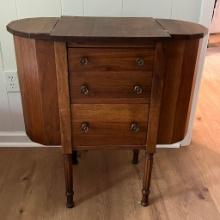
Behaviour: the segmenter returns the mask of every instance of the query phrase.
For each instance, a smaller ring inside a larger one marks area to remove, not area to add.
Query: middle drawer
[[[154,48],[144,48],[136,50],[135,48],[68,48],[69,71],[70,93],[71,103],[149,103],[151,89],[154,55]]]

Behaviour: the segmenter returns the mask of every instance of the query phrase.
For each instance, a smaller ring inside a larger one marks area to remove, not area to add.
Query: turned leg
[[[142,195],[141,205],[143,206],[147,206],[148,204],[148,199],[150,191],[150,185],[152,169],[153,161],[153,153],[146,153],[145,165],[144,172],[143,184]]]
[[[75,165],[79,164],[78,163],[78,153],[75,149],[72,154],[72,163]]]
[[[72,154],[64,154],[64,169],[65,177],[66,193],[66,197],[67,201],[66,206],[68,208],[72,208],[74,206],[73,197],[74,192],[73,191],[73,182],[72,165]]]
[[[133,157],[132,164],[138,164],[139,152],[139,150],[135,150],[137,149],[133,150]]]

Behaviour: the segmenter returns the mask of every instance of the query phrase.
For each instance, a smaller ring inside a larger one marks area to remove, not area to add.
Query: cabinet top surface
[[[66,41],[91,40],[130,40],[147,40],[151,39],[155,40],[159,39],[176,38],[202,38],[207,32],[207,28],[195,23],[166,19],[159,19],[135,17],[93,17],[63,16],[59,18],[53,17],[27,18],[10,22],[7,26],[7,30],[13,34],[16,35],[29,38],[42,39]]]

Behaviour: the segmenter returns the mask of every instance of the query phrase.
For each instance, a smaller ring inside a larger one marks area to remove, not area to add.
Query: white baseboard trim
[[[31,141],[30,140],[27,136],[25,132],[20,131],[16,131],[14,132],[0,132],[0,147],[47,147],[44,145],[38,144]],[[180,148],[181,144],[179,141],[178,143],[167,145],[157,145],[157,148]],[[54,147],[60,147],[58,146],[51,146]]]
[[[18,143],[14,142],[0,142],[0,148],[3,147],[5,148],[10,147],[46,147],[48,146],[38,144],[33,142],[16,142]],[[54,147],[59,147],[57,146],[51,146]]]
[[[6,137],[21,136],[27,136],[25,132],[23,131],[0,131],[0,138],[2,137]]]
[[[177,143],[171,144],[157,145],[157,148],[180,148],[181,147],[181,143],[179,142]]]
[[[17,131],[13,132],[0,132],[0,147],[42,147],[45,145],[42,145],[32,142],[27,136],[25,132],[21,131]]]

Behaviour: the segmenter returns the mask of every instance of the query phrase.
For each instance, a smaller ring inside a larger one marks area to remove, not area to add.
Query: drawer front
[[[84,146],[107,145],[145,145],[146,143],[147,124],[148,118],[148,104],[113,104],[115,105],[107,104],[71,104],[72,118],[72,128],[73,146]]]
[[[142,71],[136,72],[128,72],[130,71],[118,72],[107,71],[103,72],[69,72],[70,86],[70,93],[71,103],[149,103],[150,97],[152,77],[152,72],[146,72]]]
[[[77,72],[100,71],[137,71],[141,70],[146,71],[152,71],[153,67],[154,55],[154,48],[68,48],[68,52],[69,72]]]

